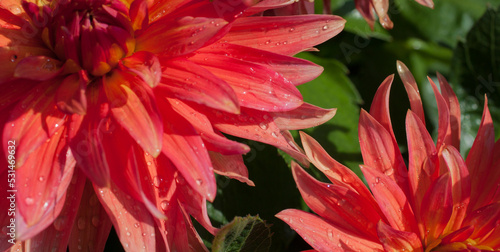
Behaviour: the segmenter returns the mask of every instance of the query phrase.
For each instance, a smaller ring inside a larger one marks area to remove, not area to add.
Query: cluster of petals
[[[101,251],[113,225],[126,251],[185,251],[205,249],[191,222],[192,216],[211,233],[216,232],[207,215],[206,200],[213,201],[217,190],[214,172],[252,185],[241,156],[249,151],[248,146],[226,138],[222,133],[274,145],[299,159],[305,160],[305,156],[293,141],[288,130],[306,128],[317,125],[331,118],[336,110],[319,108],[304,102],[296,86],[316,78],[324,70],[320,66],[292,56],[334,36],[342,30],[345,20],[333,15],[313,15],[266,17],[257,14],[266,10],[281,7],[289,1],[269,0],[259,2],[242,0],[1,0],[0,5],[0,127],[3,150],[1,157],[0,213],[0,250],[13,249],[65,251],[69,243],[69,251],[84,250]],[[15,246],[12,241],[11,217],[7,210],[11,203],[7,200],[9,188],[15,190]],[[12,148],[9,143],[15,143],[15,170],[9,169],[7,163]],[[11,188],[5,181],[15,171],[15,187]]]
[[[373,30],[375,20],[377,15],[380,23],[385,29],[393,29],[393,23],[388,15],[390,8],[389,4],[389,0],[355,0],[355,4],[357,9]],[[431,8],[435,7],[434,6],[433,0],[414,0],[424,6]]]
[[[369,112],[362,110],[359,123],[359,138],[364,164],[360,166],[369,188],[350,170],[329,156],[315,140],[305,134],[301,134],[303,146],[307,156],[314,165],[324,173],[331,183],[318,182],[296,163],[292,164],[293,174],[298,187],[307,205],[320,216],[298,210],[288,209],[276,215],[295,229],[316,251],[499,251],[500,244],[500,141],[495,142],[493,125],[486,99],[482,119],[477,136],[465,160],[459,154],[461,114],[458,99],[444,77],[438,74],[440,90],[429,77],[435,95],[439,116],[438,136],[435,144],[425,126],[425,118],[417,85],[412,75],[403,63],[398,62],[398,70],[409,97],[411,108],[406,115],[406,131],[408,146],[407,165],[400,151],[393,132],[389,111],[389,93],[394,76],[389,76],[378,89]]]

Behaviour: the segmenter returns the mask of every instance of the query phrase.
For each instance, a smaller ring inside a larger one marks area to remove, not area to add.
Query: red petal
[[[274,17],[270,16],[260,17],[245,17],[237,19],[234,23],[230,31],[226,36],[222,38],[222,41],[246,46],[286,55],[293,55],[306,49],[321,43],[335,36],[344,28],[345,20],[338,16],[326,15],[297,15],[293,16],[286,16]]]
[[[239,106],[237,96],[231,87],[224,80],[220,79],[204,68],[188,60],[175,59],[170,61],[163,61],[164,73],[162,76],[162,82],[159,87],[160,90],[164,90],[168,92],[168,96],[195,102],[201,104],[220,110],[236,114],[239,113]]]
[[[23,79],[13,79],[13,80],[1,83],[0,88],[3,90],[0,94],[0,110],[4,110],[9,106],[23,98],[27,94],[32,91],[35,86],[40,83],[31,80]]]
[[[274,121],[278,127],[283,130],[295,130],[309,128],[317,126],[326,122],[332,118],[336,113],[337,109],[324,109],[304,102],[301,106],[293,110],[285,112],[281,112],[271,113]]]
[[[470,225],[475,227],[473,234],[469,237],[472,239],[483,240],[481,239],[487,238],[494,230],[498,235],[498,224],[500,221],[500,202],[495,202],[495,203],[488,205],[473,211],[469,213],[467,217],[464,221],[463,225],[466,226]]]
[[[57,90],[55,98],[57,106],[60,110],[68,114],[74,114],[85,115],[87,111],[87,100],[85,94],[86,87],[89,82],[88,75],[87,77],[85,71],[81,70],[78,74],[76,73],[69,76],[64,79],[61,84]]]
[[[159,155],[162,145],[162,134],[163,132],[161,118],[151,89],[142,82],[130,75],[116,71],[110,76],[105,76],[103,86],[110,104],[110,109],[113,115],[119,124],[125,128],[128,132],[145,151],[154,156]]]
[[[377,121],[391,134],[393,141],[395,141],[395,138],[391,122],[390,114],[389,109],[389,105],[390,89],[395,75],[391,75],[385,79],[379,87],[373,99],[372,103],[370,107],[370,115]]]
[[[405,251],[424,252],[423,247],[418,235],[414,233],[410,232],[401,231],[394,229],[390,226],[380,221],[377,226],[377,232],[380,240],[384,246],[384,250],[388,252],[391,251],[395,252],[400,251]]]
[[[487,104],[487,98],[486,98],[481,122],[478,133],[466,159],[466,164],[469,170],[471,181],[471,201],[469,207],[469,211],[477,209],[488,203],[482,201],[488,198],[483,188],[486,178],[491,178],[493,166],[491,162],[493,157],[493,150],[495,143],[494,129],[492,119]]]
[[[382,245],[380,244],[352,234],[348,233],[343,230],[332,225],[318,216],[298,210],[292,209],[288,209],[282,211],[275,216],[277,217],[285,222],[301,236],[315,249],[319,251],[332,251],[333,248],[340,247],[344,244],[347,245],[347,249],[358,251],[383,251]]]
[[[377,170],[367,166],[361,165],[361,169],[373,194],[381,209],[387,219],[389,224],[394,228],[401,231],[412,232],[418,232],[418,230],[415,218],[409,202],[401,188],[390,178]]]
[[[363,182],[353,171],[339,163],[335,159],[331,158],[319,143],[314,139],[303,132],[300,132],[301,140],[306,154],[308,158],[332,183],[337,184],[344,185],[351,188],[359,194],[364,200],[369,202],[372,207],[377,210],[377,213],[384,218],[382,213],[379,208],[372,195]]]
[[[129,196],[121,190],[116,185],[112,184],[109,188],[101,188],[94,186],[96,192],[99,199],[111,220],[121,242],[126,251],[155,251],[155,246],[156,242],[155,237],[154,219],[148,212],[145,206]]]
[[[482,187],[483,192],[490,192],[488,193],[484,193],[479,195],[479,202],[484,202],[485,204],[489,204],[495,202],[500,202],[500,141],[497,140],[494,146],[492,154],[492,159],[488,177],[489,178],[483,181]]]
[[[54,99],[55,87],[58,85],[52,81],[47,81],[36,86],[35,90],[19,101],[10,114],[10,119],[6,124],[3,134],[3,139],[11,140],[16,142],[16,165],[21,166],[30,153],[34,151],[54,134],[61,129],[64,123],[65,115],[59,111],[55,104]],[[6,146],[4,146],[4,150],[7,151]]]
[[[273,9],[281,8],[292,4],[296,2],[295,0],[263,0],[252,6],[245,11],[245,14],[248,15],[259,13],[260,13],[266,10]]]
[[[396,182],[405,195],[409,195],[409,189],[407,180],[408,176],[406,167],[397,144],[391,135],[383,126],[364,110],[362,110],[359,121],[359,138],[361,150],[364,162],[365,165],[374,168],[379,172],[383,173]]]
[[[209,42],[227,25],[227,21],[219,18],[209,18],[185,16],[177,19],[163,18],[153,23],[140,35],[136,39],[136,51],[146,51],[164,56],[169,58],[188,54],[204,46]]]
[[[451,137],[450,118],[450,114],[448,106],[444,98],[440,93],[435,83],[428,76],[428,79],[431,84],[435,96],[439,114],[438,137],[436,145],[436,148],[439,150],[443,145],[447,144],[451,144]]]
[[[226,176],[230,178],[235,179],[250,186],[256,186],[248,177],[248,171],[244,163],[243,159],[241,155],[223,155],[219,153],[213,152],[209,152],[210,157],[216,173],[220,175]]]
[[[211,54],[209,62],[197,57],[191,58],[193,61],[207,69],[220,78],[227,82],[232,88],[237,95],[240,106],[271,112],[286,111],[299,107],[303,103],[302,96],[297,88],[288,80],[271,69],[264,66],[226,56],[223,54]]]
[[[146,28],[149,22],[148,5],[148,1],[146,0],[136,0],[138,1],[133,1],[130,6],[129,14],[131,21],[133,29],[137,31],[143,28]]]
[[[360,13],[369,25],[373,31],[375,18],[372,9],[372,0],[359,0],[355,2],[356,6],[356,8]]]
[[[377,240],[376,224],[381,218],[377,213],[376,209],[372,208],[368,202],[353,190],[347,187],[335,184],[328,184],[322,183],[316,180],[303,170],[299,165],[292,161],[292,172],[298,188],[306,204],[315,212],[337,227],[347,230],[349,233],[356,234],[366,239],[373,240]]]
[[[173,162],[179,171],[193,188],[206,197],[211,201],[214,199],[216,192],[216,183],[210,158],[201,138],[197,132],[188,121],[185,120],[181,115],[170,109],[174,104],[165,104],[162,108],[162,112],[164,113],[164,117],[169,119],[164,121],[165,131],[163,135],[164,144],[162,152]]]
[[[422,200],[421,211],[421,218],[425,227],[425,241],[428,245],[442,235],[444,230],[452,215],[453,207],[453,202],[450,173],[445,173],[438,178],[431,186]]]
[[[466,242],[466,241],[472,234],[475,228],[473,227],[475,226],[465,226],[465,227],[458,229],[448,234],[442,239],[441,243],[444,244],[456,242]]]
[[[125,68],[135,74],[140,78],[147,84],[152,88],[157,86],[161,79],[161,65],[157,57],[153,54],[148,52],[141,51],[135,53],[132,55],[121,60],[121,62]]]
[[[193,58],[202,59],[211,59],[214,54],[227,56],[232,58],[254,63],[258,64],[275,71],[291,82],[296,86],[310,81],[319,76],[324,68],[306,60],[301,59],[252,48],[250,47],[226,43],[217,43],[201,49],[197,53]]]
[[[51,79],[62,73],[61,62],[55,59],[49,57],[43,56],[31,56],[23,59],[18,63],[14,71],[14,77],[20,78],[24,78],[37,81],[43,81]]]
[[[397,60],[397,68],[399,75],[403,82],[410,101],[411,109],[418,117],[422,122],[425,126],[425,117],[423,109],[422,101],[420,95],[418,87],[414,78],[410,71],[403,62]]]
[[[460,150],[461,125],[461,119],[460,105],[457,97],[450,86],[445,78],[441,74],[437,73],[437,75],[440,85],[441,92],[444,99],[449,109],[450,117],[451,139],[451,144],[458,150]]]
[[[186,7],[176,10],[176,16],[197,16],[213,18],[222,18],[229,22],[230,22],[239,17],[252,5],[257,2],[253,0],[243,0],[239,1],[229,0],[218,0],[216,1],[188,1],[189,3],[185,5]]]
[[[447,227],[443,233],[448,233],[448,231],[458,230],[462,226],[462,222],[465,217],[470,198],[471,186],[471,179],[467,167],[458,150],[451,146],[446,146],[442,151],[442,156],[450,175],[452,192],[453,202],[453,212]]]

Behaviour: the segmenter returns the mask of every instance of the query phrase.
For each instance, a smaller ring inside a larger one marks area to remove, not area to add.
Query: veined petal
[[[216,187],[215,178],[213,174],[213,168],[207,150],[203,145],[203,141],[191,124],[180,115],[174,111],[170,109],[173,105],[169,103],[162,107],[162,111],[168,120],[164,120],[165,131],[163,135],[164,146],[162,152],[174,163],[178,170],[185,178],[190,185],[202,195],[212,201],[216,193]]]
[[[484,199],[486,193],[483,190],[484,178],[490,178],[491,170],[493,168],[491,164],[494,145],[495,145],[495,139],[493,123],[487,104],[487,99],[486,97],[481,123],[477,135],[466,160],[466,164],[469,170],[471,181],[471,200],[468,211],[474,210],[484,206],[487,202],[478,201]]]
[[[19,61],[14,70],[13,76],[19,78],[24,78],[37,81],[43,81],[51,79],[55,77],[61,73],[63,69],[61,67],[62,63],[55,59],[45,56],[29,56]]]
[[[377,121],[391,134],[393,141],[396,141],[395,138],[392,126],[389,109],[389,103],[390,89],[394,78],[394,74],[386,78],[379,87],[373,99],[372,103],[370,107],[370,115]]]
[[[128,57],[124,58],[121,62],[126,69],[135,74],[140,78],[147,84],[152,88],[157,86],[161,79],[161,65],[158,58],[154,54],[147,52],[143,51],[139,51]]]
[[[470,200],[471,186],[471,179],[467,167],[458,150],[451,146],[445,146],[441,153],[450,174],[453,203],[453,210],[448,224],[443,233],[448,233],[448,231],[458,230],[462,226],[462,222],[465,218],[468,205]]]
[[[270,16],[260,17],[245,17],[237,19],[234,23],[230,31],[222,40],[229,43],[237,44],[286,55],[293,55],[304,50],[321,43],[335,36],[344,28],[345,20],[338,16],[326,15],[296,15],[294,16],[288,16],[274,17]]]
[[[68,114],[74,114],[85,115],[87,111],[87,100],[85,94],[86,87],[89,82],[88,76],[86,75],[85,71],[82,70],[77,73],[70,75],[63,80],[61,84],[57,90],[55,98],[57,106],[60,110]]]
[[[347,249],[362,251],[383,251],[383,247],[380,243],[374,242],[352,234],[348,233],[343,230],[332,225],[318,216],[300,210],[290,209],[282,211],[275,216],[282,220],[292,227],[295,231],[311,244],[312,244],[313,248],[319,251],[324,252],[332,251],[333,248],[342,247],[342,244],[347,245]]]
[[[9,106],[15,103],[21,99],[35,87],[38,83],[34,81],[25,79],[12,79],[12,80],[0,83],[0,87],[3,91],[0,94],[0,110],[4,110]]]
[[[450,173],[445,173],[438,178],[431,186],[424,197],[422,202],[420,215],[425,227],[425,240],[426,244],[430,244],[444,233],[443,232],[449,221],[453,211],[453,201],[451,183]]]
[[[258,1],[254,0],[243,0],[239,1],[227,0],[219,0],[217,1],[191,1],[182,8],[176,12],[177,16],[186,16],[190,15],[197,16],[212,18],[221,18],[229,22],[243,15],[243,14],[247,9]]]
[[[423,252],[423,247],[418,235],[414,233],[397,230],[386,224],[380,221],[377,226],[377,230],[378,236],[384,247],[384,250],[388,252],[408,251],[417,252]]]
[[[97,193],[99,199],[111,220],[123,246],[126,251],[155,251],[155,245],[156,243],[155,236],[150,234],[155,234],[154,220],[146,208],[143,204],[137,204],[136,200],[129,197],[113,183],[111,183],[110,187],[101,187],[94,186],[94,189]],[[146,236],[142,234],[146,232]]]
[[[408,232],[418,232],[418,230],[415,217],[408,200],[401,188],[389,177],[376,169],[364,165],[360,165],[362,171],[372,192],[382,211],[387,219],[389,224],[395,229]]]
[[[306,60],[261,50],[246,46],[237,45],[228,43],[216,43],[207,47],[200,49],[194,57],[200,59],[210,59],[214,56],[212,54],[225,55],[232,58],[254,63],[258,64],[275,71],[291,82],[296,86],[310,81],[319,76],[324,68]]]
[[[134,77],[123,72],[113,71],[113,74],[104,78],[103,84],[106,95],[110,104],[110,109],[113,115],[119,124],[125,128],[128,132],[145,151],[154,156],[159,155],[162,145],[162,139],[163,127],[159,112],[156,106],[155,98],[150,88]]]
[[[219,18],[208,18],[187,16],[177,19],[163,18],[154,22],[142,33],[136,39],[136,51],[148,51],[155,54],[159,54],[165,57],[174,57],[188,54],[204,46],[214,38],[220,30],[226,26],[228,22]]]
[[[131,3],[129,13],[133,29],[136,30],[141,30],[142,28],[146,28],[149,22],[148,3],[152,1],[142,0],[136,0]]]
[[[372,3],[371,5],[372,0],[358,0],[354,3],[356,4],[356,8],[360,13],[369,25],[373,31],[374,26],[375,18],[374,14],[372,10]]]
[[[209,62],[196,56],[190,59],[207,69],[220,78],[226,81],[233,89],[237,96],[240,106],[260,110],[272,112],[285,111],[291,110],[300,106],[303,102],[302,96],[297,88],[288,80],[273,70],[261,65],[237,59],[221,54],[211,54]]]
[[[223,80],[214,75],[206,69],[188,60],[174,59],[176,60],[163,61],[163,65],[164,69],[159,89],[168,92],[168,96],[186,100],[202,104],[212,108],[236,114],[239,113],[239,106],[236,94],[231,87]]]
[[[450,117],[451,140],[451,144],[458,150],[460,150],[461,123],[461,116],[460,105],[457,97],[445,78],[440,73],[436,73],[440,84],[440,89],[443,97],[449,109]]]
[[[451,137],[450,118],[450,114],[448,106],[444,98],[440,93],[435,83],[428,77],[430,83],[434,92],[435,97],[438,109],[439,118],[438,133],[438,137],[436,145],[436,148],[439,150],[443,145],[447,144],[451,144]]]
[[[312,105],[308,103],[303,103],[301,106],[293,110],[285,112],[280,112],[270,113],[274,121],[278,127],[283,130],[296,130],[314,127],[324,123],[331,119],[335,115],[337,110],[336,108],[330,109],[325,109]]]
[[[389,132],[377,121],[369,114],[365,110],[361,110],[358,133],[363,160],[365,165],[369,166],[386,175],[394,181],[406,195],[409,195],[408,178],[407,170],[398,146]]]
[[[250,15],[262,12],[266,10],[273,9],[281,8],[292,4],[297,2],[294,0],[263,0],[252,6],[245,11],[245,15]]]
[[[372,1],[372,4],[378,17],[379,17],[379,21],[384,28],[387,29],[391,29],[393,28],[393,24],[389,17],[387,13],[389,9],[389,0],[374,0],[376,1]]]
[[[349,188],[339,185],[321,183],[313,178],[296,163],[292,161],[292,172],[298,188],[304,200],[311,210],[323,217],[336,226],[346,230],[353,234],[357,234],[362,237],[369,240],[377,240],[376,224],[381,218],[365,199]]]
[[[418,117],[422,122],[425,126],[425,117],[423,109],[422,101],[420,95],[419,89],[413,76],[405,64],[401,61],[397,61],[397,68],[399,75],[402,80],[407,93],[409,98],[411,109]]]
[[[474,231],[470,238],[475,239],[484,239],[489,237],[492,233],[496,229],[498,235],[498,224],[500,220],[500,202],[495,202],[495,203],[487,205],[471,212],[467,216],[463,223],[464,227],[470,225],[475,227]]]
[[[220,175],[226,176],[230,178],[235,179],[250,186],[255,186],[255,184],[249,179],[248,172],[241,155],[223,155],[219,153],[215,152],[209,151],[210,158],[214,167],[214,172]]]

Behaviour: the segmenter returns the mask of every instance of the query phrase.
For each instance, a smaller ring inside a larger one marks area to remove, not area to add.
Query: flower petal
[[[274,17],[270,16],[256,17],[244,17],[238,19],[234,22],[230,32],[221,40],[230,43],[237,44],[286,55],[293,55],[297,53],[321,43],[335,36],[344,28],[345,20],[338,16],[326,15],[296,15],[294,16],[286,16]]]
[[[191,59],[228,83],[237,95],[240,106],[260,110],[272,112],[287,111],[299,107],[303,102],[302,96],[297,88],[290,81],[271,69],[261,65],[237,59],[221,54],[211,54],[209,62],[195,57]]]
[[[219,153],[210,151],[209,154],[216,173],[220,175],[226,176],[230,178],[235,179],[250,186],[255,186],[255,184],[249,179],[248,175],[248,171],[244,163],[243,159],[241,155],[223,155]]]
[[[474,231],[470,238],[475,239],[484,239],[488,237],[494,230],[498,235],[498,224],[500,220],[500,202],[496,202],[483,207],[482,207],[469,213],[464,221],[463,225],[466,226],[470,225],[475,227]]]
[[[487,196],[483,188],[483,184],[485,183],[484,178],[490,178],[493,170],[490,170],[494,167],[491,165],[493,150],[495,143],[494,129],[492,119],[487,104],[487,98],[485,101],[481,123],[479,127],[478,133],[466,159],[466,164],[469,170],[471,181],[471,200],[468,211],[474,210],[483,206],[488,202],[483,202]]]
[[[291,82],[296,86],[310,81],[319,76],[324,68],[306,60],[292,57],[244,46],[227,43],[217,43],[198,50],[194,58],[203,59],[211,59],[213,54],[226,55],[232,58],[254,63],[258,64],[275,71]]]
[[[312,105],[308,103],[303,103],[301,106],[293,110],[285,112],[279,112],[271,113],[274,121],[278,127],[283,130],[296,130],[314,127],[324,123],[331,119],[335,115],[337,110],[336,108],[330,109],[325,109]]]
[[[284,221],[310,244],[315,249],[323,252],[330,251],[334,248],[338,247],[342,247],[342,243],[347,246],[347,249],[361,251],[383,251],[382,245],[380,244],[346,232],[343,230],[334,226],[317,216],[300,210],[290,209],[282,211],[275,216]]]
[[[33,90],[33,89],[38,83],[34,81],[30,80],[22,79],[16,79],[18,78],[12,80],[0,83],[0,87],[3,91],[0,94],[0,110],[3,110],[21,99],[28,93]]]
[[[237,96],[231,87],[223,80],[214,75],[206,69],[188,60],[175,59],[175,60],[161,62],[164,68],[161,82],[159,89],[167,92],[169,96],[194,102],[205,105],[212,108],[236,114],[239,113],[239,106]]]
[[[373,240],[377,240],[376,224],[381,218],[365,199],[361,197],[353,190],[347,187],[336,184],[327,184],[317,181],[306,172],[296,163],[292,161],[292,172],[298,188],[306,204],[316,213],[327,220],[334,225],[366,239]]]
[[[296,2],[295,0],[263,0],[252,6],[245,11],[245,14],[248,15],[254,14],[262,12],[266,10],[273,9],[281,8],[292,4]]]
[[[372,4],[378,17],[379,17],[379,21],[384,28],[387,29],[391,29],[393,28],[393,24],[389,17],[388,16],[387,12],[389,9],[389,0],[375,0],[377,1],[372,1]]]
[[[143,204],[138,204],[136,200],[131,198],[125,193],[112,183],[111,183],[110,187],[101,187],[94,186],[94,188],[100,201],[103,205],[118,235],[123,246],[126,251],[155,251],[155,246],[156,242],[155,237],[154,219]]]
[[[431,84],[435,97],[438,109],[439,118],[438,123],[439,121],[438,130],[438,137],[436,145],[436,148],[439,150],[443,145],[447,144],[451,144],[451,135],[450,118],[450,114],[448,106],[444,98],[440,93],[435,83],[428,76],[428,79]]]
[[[140,78],[147,84],[152,88],[157,86],[161,79],[161,65],[158,58],[153,54],[145,51],[141,51],[135,53],[132,55],[121,60],[121,62],[125,68],[135,74]]]
[[[389,224],[395,229],[408,232],[418,232],[418,230],[415,218],[409,202],[401,188],[397,185],[393,179],[376,169],[364,165],[360,165],[362,171],[372,192],[382,211],[387,219]]]
[[[369,114],[365,110],[361,110],[358,132],[361,150],[363,158],[364,164],[373,168],[382,173],[383,173],[396,182],[405,195],[409,195],[409,189],[407,180],[408,176],[406,167],[398,146],[393,137],[382,125]]]
[[[111,76],[106,76],[103,82],[104,90],[110,103],[110,109],[113,115],[119,124],[125,128],[128,132],[145,151],[154,156],[159,155],[162,145],[162,139],[163,127],[159,112],[155,102],[154,96],[150,88],[144,83],[130,75],[116,70]]]
[[[55,97],[57,106],[60,110],[68,114],[74,114],[85,115],[87,111],[87,100],[85,94],[86,87],[89,82],[88,76],[86,75],[85,71],[82,70],[77,73],[70,75],[63,80],[61,84],[57,90]]]
[[[430,8],[434,8],[434,5],[433,0],[414,0],[417,2],[422,5],[426,6]]]
[[[451,139],[451,144],[458,150],[460,150],[461,122],[461,118],[460,105],[458,99],[453,90],[444,77],[440,73],[436,73],[440,84],[440,89],[443,97],[449,109],[450,117]]]
[[[174,57],[188,54],[204,46],[216,37],[220,30],[227,26],[227,21],[219,18],[208,18],[187,16],[178,19],[164,18],[158,20],[149,25],[147,29],[136,38],[136,51],[146,51],[166,57]]]
[[[400,61],[397,61],[397,68],[399,75],[403,82],[407,93],[409,98],[411,109],[418,117],[422,122],[425,126],[425,117],[423,109],[422,101],[420,95],[419,89],[413,76],[410,71],[404,63]]]
[[[61,62],[55,59],[45,56],[31,56],[23,59],[19,61],[14,70],[13,76],[19,78],[24,78],[37,81],[43,81],[51,79],[62,73]]]
[[[377,232],[380,240],[384,246],[384,250],[388,252],[391,251],[395,252],[400,251],[406,251],[423,252],[423,247],[418,235],[414,233],[410,232],[401,231],[397,230],[386,224],[380,221],[377,226]]]
[[[389,103],[390,89],[395,75],[391,75],[385,79],[379,87],[373,99],[372,103],[370,107],[370,115],[377,121],[391,134],[393,141],[395,141],[395,138],[392,126],[389,110]]]
[[[73,212],[76,216],[75,221],[70,233],[71,233],[69,245],[69,250],[72,251],[82,250],[95,251],[103,251],[109,234],[111,230],[112,224],[105,210],[99,201],[91,182],[88,179],[85,184],[85,176],[82,185],[83,194],[79,206],[72,209]],[[63,219],[61,219],[61,224],[64,224]]]

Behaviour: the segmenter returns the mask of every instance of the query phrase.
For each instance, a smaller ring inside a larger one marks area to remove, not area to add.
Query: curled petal
[[[274,121],[279,128],[283,130],[295,130],[308,128],[317,126],[324,123],[332,118],[336,113],[337,109],[324,109],[304,102],[301,106],[293,110],[285,112],[280,112],[270,113],[273,117]]]
[[[87,77],[85,71],[81,70],[78,74],[76,73],[69,76],[64,79],[61,84],[57,90],[55,99],[58,108],[62,111],[68,114],[74,114],[85,115],[87,111],[87,100],[85,94],[86,87],[89,82],[88,75]]]
[[[55,59],[44,56],[31,56],[23,59],[18,63],[14,71],[14,77],[20,78],[24,78],[37,81],[43,81],[51,79],[62,73],[61,62]]]
[[[153,54],[148,52],[141,51],[136,53],[126,58],[122,59],[122,63],[124,67],[136,75],[152,88],[156,87],[160,81],[161,77],[161,65],[157,57]]]
[[[219,153],[215,152],[209,152],[210,157],[213,165],[214,166],[214,170],[217,174],[226,176],[230,178],[235,179],[250,186],[255,186],[255,184],[249,179],[248,175],[248,171],[244,163],[243,159],[241,155],[223,155]]]

